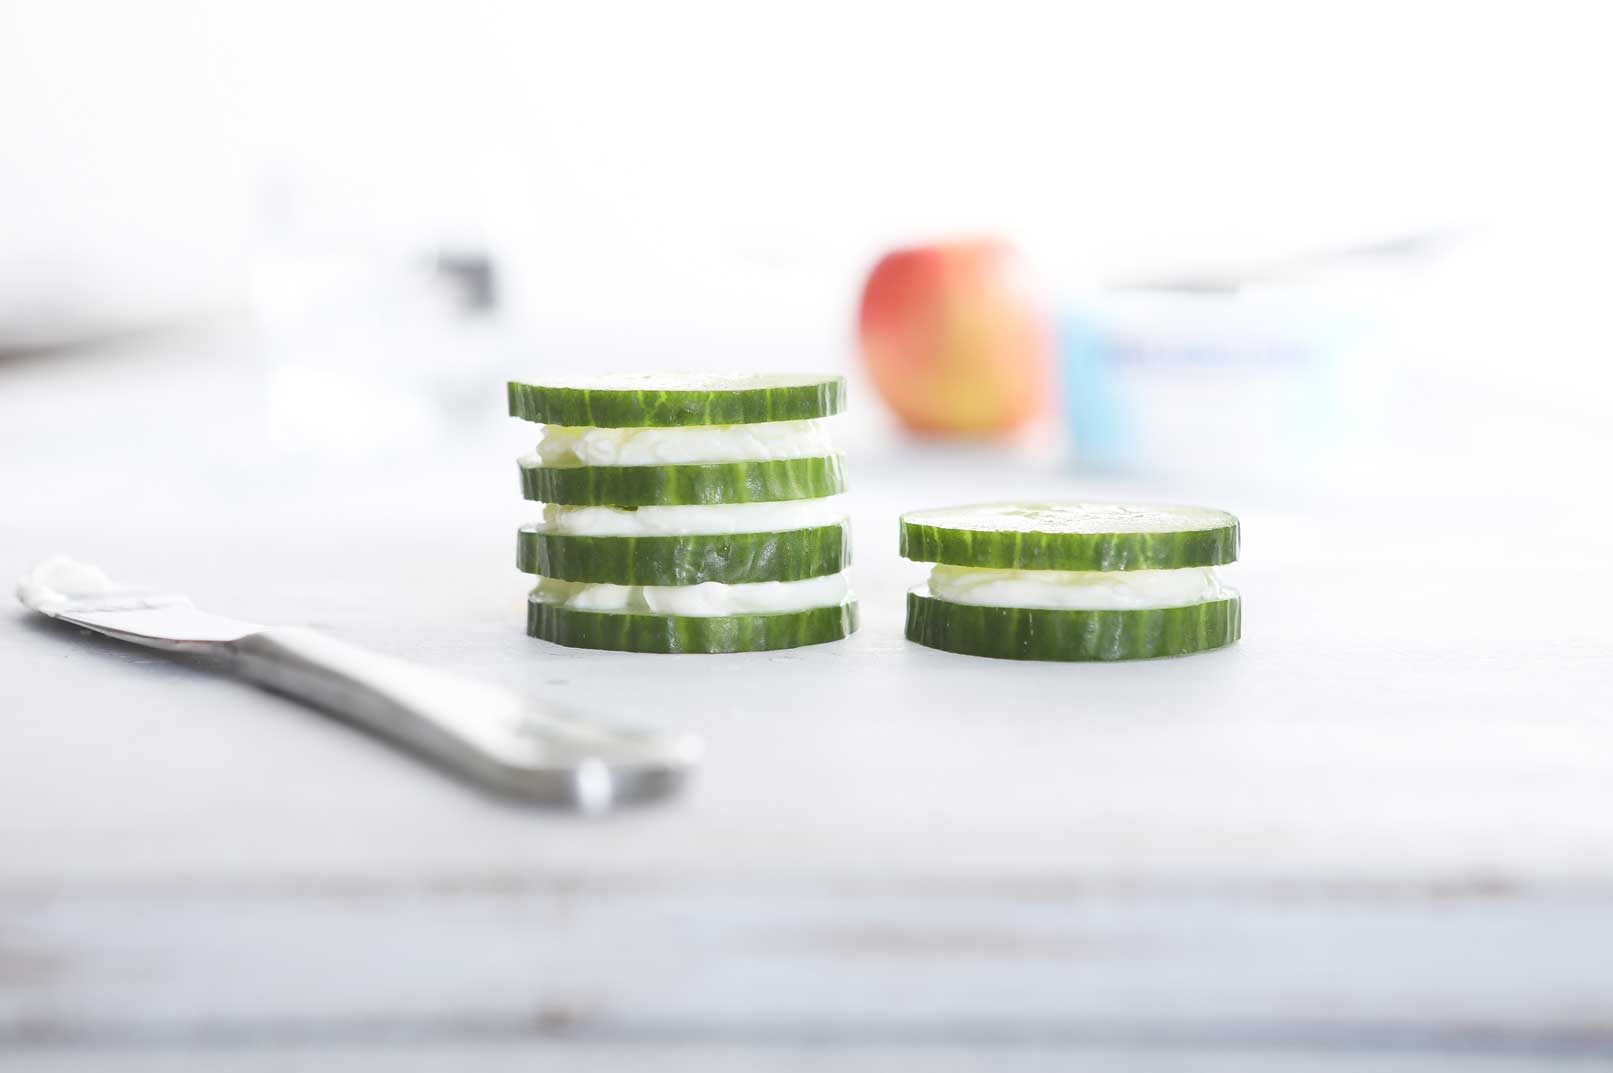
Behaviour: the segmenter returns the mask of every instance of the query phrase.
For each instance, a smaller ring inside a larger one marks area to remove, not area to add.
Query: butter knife
[[[310,629],[265,626],[202,612],[180,594],[118,584],[96,567],[59,556],[42,562],[18,582],[17,596],[24,605],[44,615],[133,644],[207,658],[213,665],[275,692],[301,700],[386,739],[500,794],[590,812],[665,797],[679,789],[698,763],[702,746],[692,735],[625,728],[563,712],[508,691],[370,651]]]

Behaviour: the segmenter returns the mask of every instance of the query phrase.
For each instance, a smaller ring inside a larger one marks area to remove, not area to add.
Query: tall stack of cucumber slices
[[[563,645],[637,652],[738,652],[787,648],[841,639],[856,629],[857,609],[845,574],[851,559],[849,525],[833,497],[844,491],[843,459],[833,448],[825,420],[844,408],[844,379],[811,375],[715,375],[663,373],[556,379],[507,385],[511,415],[543,425],[536,451],[520,460],[523,495],[544,504],[542,520],[519,531],[517,561],[520,571],[539,575],[528,601],[528,634]]]
[[[1224,587],[1214,567],[1237,560],[1240,524],[1234,516],[1218,510],[1095,503],[1007,503],[909,512],[901,517],[900,552],[905,558],[935,564],[928,582],[908,593],[906,636],[919,644],[951,652],[1011,659],[1075,661],[1137,659],[1199,652],[1229,645],[1241,636],[1241,602],[1237,591]]]

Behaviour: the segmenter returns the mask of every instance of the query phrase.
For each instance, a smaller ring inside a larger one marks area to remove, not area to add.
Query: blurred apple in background
[[[978,240],[899,250],[888,254],[874,267],[863,292],[859,329],[861,350],[877,389],[907,427],[919,433],[977,436],[1006,433],[1022,428],[1047,410],[1051,386],[1053,335],[1048,315],[1022,258],[1012,246],[998,240]]]

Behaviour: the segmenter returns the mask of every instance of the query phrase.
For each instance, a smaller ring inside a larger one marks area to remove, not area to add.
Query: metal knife
[[[202,612],[177,593],[120,585],[96,567],[57,556],[42,563],[18,582],[18,600],[36,612],[133,644],[210,658],[214,665],[276,692],[302,700],[427,758],[501,794],[591,812],[664,797],[678,790],[698,764],[702,745],[692,735],[623,728],[559,711],[506,690],[375,653],[306,628],[264,626]]]

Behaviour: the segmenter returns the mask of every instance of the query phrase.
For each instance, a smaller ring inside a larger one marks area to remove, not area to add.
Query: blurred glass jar
[[[1393,312],[1376,279],[1363,288],[1356,280],[1331,277],[1317,282],[1204,291],[1124,290],[1090,292],[1065,301],[1058,320],[1058,341],[1065,411],[1077,464],[1084,469],[1176,477],[1210,474],[1255,483],[1290,484],[1320,478],[1333,458],[1380,422],[1384,369],[1365,344]]]

